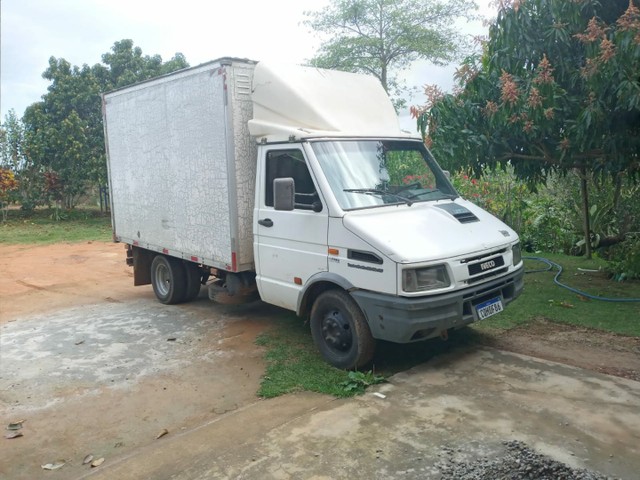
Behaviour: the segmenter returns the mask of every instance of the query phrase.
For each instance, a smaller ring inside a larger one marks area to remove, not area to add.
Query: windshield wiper
[[[387,195],[392,196],[401,200],[407,204],[407,206],[411,206],[413,204],[412,200],[406,197],[387,191],[376,189],[370,189],[363,188],[359,189],[343,189],[343,192],[358,193],[366,194],[371,195],[378,195],[383,196]]]

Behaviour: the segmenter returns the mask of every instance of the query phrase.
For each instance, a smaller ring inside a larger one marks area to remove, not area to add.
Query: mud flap
[[[136,247],[128,246],[127,253],[127,264],[133,266],[134,272],[134,286],[147,285],[151,283],[151,264],[155,255],[150,251]]]

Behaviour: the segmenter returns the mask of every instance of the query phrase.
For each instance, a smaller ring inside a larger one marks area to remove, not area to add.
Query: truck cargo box
[[[252,117],[251,85],[255,61],[224,58],[112,92],[103,96],[103,112],[108,164],[114,240],[230,271],[240,271],[253,269],[252,222],[255,181],[256,144],[249,133],[247,124]]]

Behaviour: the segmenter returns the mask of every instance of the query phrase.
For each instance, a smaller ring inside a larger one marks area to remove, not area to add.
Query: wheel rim
[[[169,294],[171,283],[171,279],[169,270],[166,265],[161,264],[157,266],[155,272],[155,276],[156,284],[158,292],[161,296],[165,297]]]
[[[325,344],[332,350],[335,352],[343,353],[350,350],[353,342],[352,334],[349,322],[344,317],[340,311],[336,310],[331,311],[326,313],[322,322],[322,333]]]

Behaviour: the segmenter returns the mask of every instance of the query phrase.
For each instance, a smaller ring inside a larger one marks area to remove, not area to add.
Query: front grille
[[[467,280],[467,284],[471,285],[485,280],[489,278],[497,276],[507,272],[509,268],[502,268],[500,269],[492,270],[482,275],[477,276],[469,279]]]

